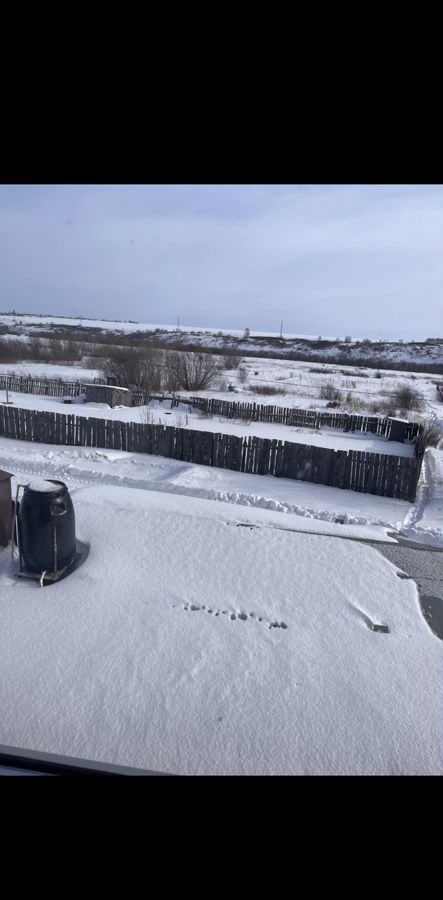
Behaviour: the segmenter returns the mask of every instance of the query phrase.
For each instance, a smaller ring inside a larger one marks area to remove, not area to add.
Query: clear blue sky
[[[281,319],[287,332],[335,336],[409,338],[419,339],[443,335],[443,187],[428,185],[0,185],[0,309],[133,320],[152,323],[189,325],[279,332]]]

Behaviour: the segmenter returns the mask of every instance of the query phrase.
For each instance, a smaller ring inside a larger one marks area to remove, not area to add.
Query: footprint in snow
[[[230,621],[240,620],[241,621],[255,620],[259,623],[265,624],[270,629],[279,628],[286,630],[289,626],[284,622],[272,621],[256,615],[253,611],[248,613],[243,611],[234,610],[218,609],[204,605],[186,603],[181,606],[184,611],[201,611],[206,612],[217,617],[221,614],[229,616]],[[175,604],[172,604],[172,608],[177,608]]]

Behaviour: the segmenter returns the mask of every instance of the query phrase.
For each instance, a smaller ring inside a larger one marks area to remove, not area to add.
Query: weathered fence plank
[[[0,404],[0,436],[32,441],[90,447],[99,447],[149,453],[201,464],[251,473],[290,478],[414,501],[424,451],[413,459],[351,450],[346,451],[252,436],[245,437],[158,425],[150,425],[30,410]]]

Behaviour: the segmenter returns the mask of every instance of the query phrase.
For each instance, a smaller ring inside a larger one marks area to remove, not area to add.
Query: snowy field
[[[188,392],[196,396],[211,397],[223,400],[287,407],[326,410],[328,401],[319,397],[323,386],[330,384],[340,392],[339,410],[358,413],[358,403],[368,404],[372,401],[385,399],[402,384],[407,384],[424,396],[428,412],[441,411],[443,404],[438,401],[435,381],[443,381],[441,376],[386,370],[376,370],[355,365],[348,366],[273,359],[244,357],[239,368],[220,372],[211,388],[207,390]],[[79,365],[67,365],[36,362],[23,362],[12,364],[0,363],[0,374],[51,378],[59,378],[63,380],[87,382],[104,375],[100,369],[87,369]],[[265,392],[268,387],[278,390],[277,394],[269,396]],[[348,398],[357,405],[354,409],[348,402]],[[180,395],[187,396],[187,391],[179,391]],[[229,391],[230,383],[236,392]],[[362,412],[368,413],[368,409],[363,407]],[[245,373],[242,382],[241,370]]]
[[[0,323],[10,326],[14,325],[33,326],[51,325],[58,326],[70,326],[100,329],[104,331],[118,331],[129,334],[140,331],[154,331],[158,329],[164,331],[177,332],[177,324],[169,325],[154,323],[127,322],[121,321],[85,319],[48,316],[2,314],[0,318]],[[213,335],[221,334],[234,337],[243,337],[244,329],[239,330],[233,329],[206,329],[202,326],[180,325],[180,332]],[[312,335],[289,333],[285,334],[285,338],[297,338],[317,341],[318,335]],[[278,337],[279,332],[268,332],[254,331],[253,334],[258,337]],[[336,336],[324,337],[323,340],[335,340]]]
[[[103,373],[99,370],[87,369],[83,366],[64,363],[55,364],[38,362],[39,363],[1,363],[0,368],[0,374],[14,374],[18,376],[25,376],[29,375],[35,378],[60,379],[64,381],[85,381],[100,377]]]
[[[270,349],[275,355],[285,355],[291,350],[316,353],[321,352],[326,360],[343,352],[350,355],[350,363],[372,356],[394,362],[443,362],[443,345],[413,341],[394,341],[380,337],[378,341],[373,341],[368,344],[358,343],[365,340],[365,336],[353,336],[352,341],[344,341],[344,336],[296,334],[284,331],[284,340],[279,342],[279,331],[262,332],[252,329],[246,338],[244,329],[208,329],[201,326],[180,325],[178,332],[176,324],[143,323],[43,316],[2,314],[0,318],[0,324],[12,329],[15,336],[26,335],[37,335],[41,329],[80,328],[88,339],[88,329],[94,329],[105,334],[139,335],[158,331],[163,339],[175,341],[179,339],[183,344],[190,343],[213,349],[226,346],[230,339],[246,350],[259,353]],[[335,342],[325,347],[323,341]]]
[[[54,753],[186,775],[199,774],[441,774],[443,767],[443,712],[442,645],[422,616],[415,582],[398,578],[395,567],[364,540],[392,541],[394,532],[443,548],[443,450],[427,450],[415,503],[287,479],[250,475],[141,454],[23,442],[0,438],[0,468],[13,473],[12,488],[38,478],[61,478],[69,487],[75,508],[77,537],[91,546],[86,562],[63,582],[44,588],[15,578],[10,549],[0,550],[0,743]],[[411,453],[411,448],[366,435],[307,429],[206,417],[154,401],[148,408],[110,410],[105,404],[65,404],[51,398],[12,393],[13,406],[136,421],[159,421],[177,426],[322,444],[333,447]],[[325,374],[309,371],[310,363],[246,359],[247,383],[282,383],[281,396],[254,396],[240,383],[237,370],[220,375],[236,384],[240,393],[230,394],[225,383],[202,395],[274,405],[325,408],[317,393]],[[326,375],[341,389],[373,397],[407,377],[404,373],[340,372]],[[100,373],[75,367],[33,365],[0,367],[0,371],[19,370],[88,381]],[[442,424],[443,404],[437,404],[432,377],[419,375],[411,383],[425,395],[428,411]],[[373,624],[388,625],[389,634],[372,630]]]
[[[0,741],[4,744],[180,774],[317,774],[441,774],[443,763],[443,698],[440,641],[432,634],[420,612],[415,584],[398,578],[394,567],[370,546],[322,535],[284,531],[274,526],[278,518],[289,528],[301,521],[295,516],[250,509],[246,510],[205,500],[120,487],[79,487],[72,491],[77,521],[77,536],[91,545],[86,563],[61,583],[42,589],[35,584],[13,580],[9,551],[0,552],[2,643],[0,658]],[[372,624],[388,624],[389,634],[372,631]],[[237,527],[242,521],[258,527]]]

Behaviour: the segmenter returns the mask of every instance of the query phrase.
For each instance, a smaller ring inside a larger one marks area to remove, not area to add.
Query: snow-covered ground
[[[443,409],[443,404],[438,400],[435,382],[442,379],[428,374],[383,370],[379,371],[363,367],[301,362],[288,360],[244,357],[240,368],[221,372],[210,389],[203,391],[189,392],[194,395],[232,401],[287,407],[326,410],[328,400],[320,397],[322,387],[329,384],[340,392],[339,411],[358,412],[358,404],[355,408],[348,403],[363,403],[362,412],[368,413],[368,404],[372,401],[386,400],[399,385],[406,384],[423,395],[428,411]],[[79,380],[85,382],[104,375],[100,369],[87,369],[78,365],[69,365],[24,362],[12,364],[0,364],[0,374],[30,375],[34,377],[60,378],[68,381]],[[278,390],[278,394],[269,396],[265,392],[268,386]],[[235,387],[234,393],[228,390],[229,383]],[[181,396],[186,396],[186,391],[180,391]],[[245,374],[242,382],[242,370]]]
[[[85,381],[100,377],[102,374],[101,370],[95,369],[87,369],[83,366],[70,364],[59,364],[23,362],[11,364],[1,363],[0,368],[0,374],[14,374],[18,376],[30,376],[34,378],[60,379],[64,381]]]
[[[432,634],[420,612],[415,583],[397,577],[395,567],[369,546],[321,535],[293,533],[274,528],[278,513],[248,509],[248,520],[258,516],[255,528],[237,527],[244,519],[244,509],[194,498],[128,488],[80,486],[72,492],[79,538],[91,545],[86,563],[61,583],[42,589],[33,583],[13,579],[9,551],[0,552],[1,635],[0,672],[0,741],[4,744],[186,775],[197,774],[441,774],[443,763],[443,694],[440,641]],[[373,632],[372,624],[387,624],[390,633]],[[289,514],[283,518],[287,528],[301,520]]]
[[[181,774],[441,774],[443,766],[443,708],[442,645],[422,617],[415,582],[398,578],[395,567],[362,540],[391,541],[395,531],[443,548],[443,450],[427,450],[415,503],[292,480],[245,474],[141,454],[23,442],[1,438],[0,468],[13,473],[12,486],[43,478],[62,479],[69,487],[75,507],[78,538],[91,545],[85,564],[59,584],[44,588],[15,578],[9,548],[0,552],[0,743],[54,753]],[[293,440],[338,447],[411,453],[411,448],[364,435],[225,420],[190,414],[185,405],[171,411],[169,402],[144,408],[111,410],[103,404],[65,405],[56,399],[12,393],[14,406],[137,421],[148,419],[184,427]],[[309,364],[272,360],[247,360],[248,382],[281,380],[286,394],[260,398],[244,391],[235,371],[225,376],[236,381],[243,394],[219,390],[216,397],[285,406],[324,406],[317,393],[324,374],[309,371]],[[362,372],[344,376],[338,371],[326,376],[342,390],[369,392],[370,398],[404,379],[399,372],[377,379]],[[418,376],[412,384],[425,394],[429,411],[443,426],[443,410],[429,376]],[[79,368],[37,364],[42,375],[89,381],[98,373]],[[390,633],[372,631],[372,624],[387,624]]]
[[[425,453],[422,470],[415,503],[408,513],[403,525],[403,533],[412,538],[417,538],[430,544],[443,548],[443,449],[429,448]]]
[[[386,540],[386,531],[400,531],[406,521],[411,522],[411,504],[405,501],[288,479],[249,474],[192,464],[166,458],[115,450],[67,447],[1,438],[0,443],[0,468],[13,474],[13,494],[17,482],[28,483],[33,476],[61,479],[71,488],[80,485],[101,485],[140,489],[157,492],[178,494],[242,506],[242,518],[249,509],[275,511],[277,525],[287,527],[281,513],[296,517],[294,527],[325,532],[326,523],[334,523],[337,518],[344,520],[344,524],[328,525],[327,533]]]
[[[10,326],[16,325],[31,326],[47,325],[64,326],[70,326],[90,328],[98,328],[104,331],[118,331],[129,334],[140,331],[153,331],[157,329],[177,333],[177,324],[172,325],[168,324],[131,322],[118,321],[71,318],[48,316],[3,314],[0,318],[0,323]],[[235,337],[243,337],[245,329],[207,329],[201,326],[185,325],[179,325],[179,331],[186,333],[199,333],[209,335],[223,335]],[[298,338],[317,341],[318,335],[313,335],[285,333],[285,338]],[[254,336],[261,337],[278,337],[279,333],[267,331],[253,331]],[[335,340],[336,336],[323,337],[324,340]]]

